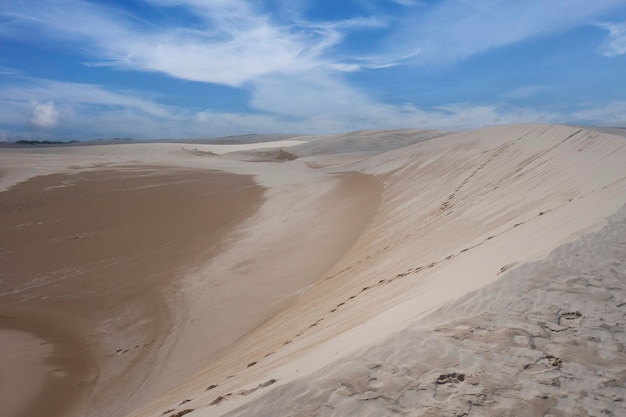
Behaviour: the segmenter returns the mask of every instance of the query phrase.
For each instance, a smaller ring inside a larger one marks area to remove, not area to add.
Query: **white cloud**
[[[44,129],[48,129],[56,127],[59,123],[61,118],[61,113],[57,109],[53,101],[51,101],[44,103],[32,103],[30,114],[28,118],[28,123],[35,128]]]
[[[521,1],[499,0],[475,0],[469,1],[445,0],[428,9],[419,8],[412,12],[407,12],[407,16],[398,23],[396,32],[391,36],[382,49],[381,55],[388,54],[392,57],[405,55],[420,50],[419,54],[412,58],[411,62],[422,65],[453,63],[488,50],[509,45],[544,34],[562,32],[583,24],[590,24],[602,14],[624,4],[624,0],[527,0]]]
[[[55,122],[64,121],[55,132],[65,138],[127,137],[144,138],[176,138],[211,137],[250,133],[328,133],[367,129],[400,128],[466,129],[497,124],[524,123],[555,123],[574,122],[618,126],[626,126],[626,102],[616,102],[601,106],[590,106],[572,113],[541,112],[531,108],[500,104],[492,105],[457,103],[426,109],[407,104],[398,106],[379,103],[335,79],[318,75],[316,79],[265,79],[253,94],[254,104],[259,111],[255,113],[224,112],[212,110],[194,112],[181,108],[161,105],[133,92],[110,92],[97,85],[64,83],[27,78],[19,87],[0,87],[0,94],[4,99],[0,104],[0,125],[10,126],[13,120],[21,114],[32,122],[37,121],[39,127],[53,127]],[[294,97],[293,87],[304,94],[300,97]],[[30,135],[46,135],[45,130]],[[18,133],[19,129],[5,129]]]
[[[604,23],[599,25],[601,27],[607,30],[609,33],[607,40],[601,45],[600,52],[603,56],[612,58],[626,54],[626,23],[619,24],[611,23]]]
[[[327,74],[314,72],[288,77],[269,76],[258,79],[252,88],[252,96],[251,105],[262,111],[294,118],[304,118],[330,114],[355,117],[357,112],[362,111],[365,104],[370,102],[369,98],[364,94],[342,82],[338,79]],[[364,113],[362,117],[368,117]]]
[[[331,77],[317,75],[317,77],[264,79],[253,93],[253,105],[259,110],[254,113],[223,112],[212,110],[194,112],[178,107],[164,106],[130,91],[107,91],[98,85],[68,83],[46,80],[26,78],[18,85],[0,87],[0,125],[14,126],[17,119],[30,121],[33,126],[50,128],[60,121],[55,134],[67,138],[125,137],[146,138],[173,138],[210,137],[249,133],[272,133],[281,132],[304,133],[328,133],[364,129],[415,127],[448,129],[455,128],[460,129],[494,124],[559,120],[555,115],[547,115],[521,108],[497,106],[479,106],[468,104],[456,104],[433,109],[421,109],[411,105],[396,106],[378,103],[358,91]],[[44,130],[30,135],[45,135]],[[19,127],[13,127],[12,132],[20,132]]]
[[[155,27],[143,24],[106,8],[78,0],[52,0],[43,5],[26,2],[19,3],[9,12],[0,10],[0,14],[12,19],[26,29],[36,25],[38,31],[71,42],[83,44],[97,65],[104,65],[136,70],[161,72],[180,79],[239,86],[259,76],[274,73],[295,73],[322,66],[327,62],[320,57],[331,47],[341,40],[339,31],[360,25],[364,26],[377,24],[374,20],[358,19],[336,23],[336,27],[304,24],[281,26],[272,22],[270,15],[254,9],[251,2],[242,1],[150,0],[155,4],[165,7],[170,6],[187,7],[200,21],[195,27]]]
[[[161,105],[148,99],[140,97],[136,92],[126,91],[109,91],[98,85],[64,82],[22,77],[11,84],[0,86],[0,96],[4,97],[0,105],[0,124],[18,128],[20,122],[28,126],[40,129],[62,128],[68,130],[85,129],[85,133],[97,132],[99,128],[106,132],[112,129],[122,129],[114,120],[124,120],[130,117],[149,123],[157,120],[164,124],[181,119],[179,113],[186,113],[181,109]],[[103,124],[94,121],[92,125],[88,125],[87,121],[92,118],[95,120],[104,115],[110,118],[109,125]]]
[[[267,77],[255,83],[251,103],[255,108],[280,118],[287,118],[308,131],[330,131],[379,128],[418,127],[438,129],[460,129],[505,123],[542,122],[559,121],[559,115],[552,113],[543,113],[527,108],[504,105],[451,104],[430,109],[422,109],[412,105],[392,105],[379,103],[360,91],[349,86],[340,79],[326,74],[308,74],[301,77]]]
[[[626,127],[626,101],[614,101],[607,104],[598,106],[589,106],[585,109],[573,113],[570,117],[572,120],[590,124],[596,124],[605,126],[622,127]]]
[[[171,110],[150,100],[141,98],[138,93],[130,91],[114,91],[108,90],[101,86],[91,84],[64,82],[42,79],[22,77],[20,81],[0,87],[0,93],[6,101],[17,105],[34,102],[38,103],[43,102],[62,104],[66,107],[95,105],[113,108],[124,108],[147,114],[156,117],[167,119],[175,117]]]
[[[161,25],[155,26],[114,9],[81,0],[50,0],[43,2],[18,2],[0,9],[0,15],[10,20],[12,28],[21,28],[25,36],[38,34],[63,40],[79,46],[91,59],[89,65],[109,66],[131,70],[160,72],[176,78],[239,87],[269,75],[296,76],[314,71],[345,72],[382,68],[404,63],[424,65],[454,62],[487,50],[511,44],[538,35],[566,30],[581,24],[586,24],[603,12],[624,4],[624,0],[550,0],[529,0],[514,2],[506,0],[476,0],[472,1],[444,0],[428,7],[410,8],[401,16],[360,16],[332,22],[315,22],[303,20],[296,15],[289,15],[286,21],[277,22],[270,13],[260,8],[262,3],[243,0],[144,0],[154,6],[186,8],[196,19],[191,26]],[[390,27],[393,34],[379,44],[377,40],[368,47],[373,52],[366,56],[352,56],[348,53],[334,54],[336,48],[353,31],[366,29],[372,30]],[[613,27],[610,54],[620,51],[619,28]],[[412,0],[394,0],[405,5],[416,3]]]

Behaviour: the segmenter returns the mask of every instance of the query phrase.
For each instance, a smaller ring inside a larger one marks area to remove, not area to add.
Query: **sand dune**
[[[94,379],[91,394],[85,394],[84,415],[189,416],[364,415],[464,415],[540,415],[598,414],[603,410],[620,415],[619,388],[624,386],[623,328],[621,324],[623,217],[615,217],[611,228],[598,232],[626,202],[626,143],[622,137],[573,127],[545,125],[514,125],[453,134],[418,131],[369,132],[272,144],[300,158],[278,163],[246,162],[250,154],[220,152],[204,144],[183,150],[181,144],[118,145],[0,152],[4,174],[0,181],[5,188],[32,176],[57,172],[97,172],[131,166],[167,167],[171,169],[216,170],[253,178],[264,189],[262,202],[212,244],[220,246],[214,253],[178,262],[176,284],[161,294],[170,323],[153,352],[127,367],[128,380]],[[24,169],[28,161],[38,161],[37,170]],[[205,215],[198,211],[189,221],[201,221]],[[599,317],[613,322],[608,327],[598,324]],[[123,391],[123,402],[110,404]],[[591,390],[580,384],[594,380]],[[590,287],[597,298],[585,297]]]
[[[626,408],[624,401],[626,378],[626,336],[623,310],[626,299],[624,280],[626,273],[626,206],[599,232],[587,235],[557,249],[545,260],[526,264],[504,275],[501,279],[442,308],[417,323],[358,354],[342,359],[311,375],[281,386],[255,401],[227,414],[231,416],[393,416],[478,415],[521,416],[624,415]]]

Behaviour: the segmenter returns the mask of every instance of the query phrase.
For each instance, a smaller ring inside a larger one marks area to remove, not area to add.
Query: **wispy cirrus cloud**
[[[562,32],[581,25],[590,24],[594,19],[612,9],[624,5],[624,0],[597,0],[592,2],[584,0],[526,0],[513,2],[506,0],[481,0],[469,1],[443,0],[433,7],[426,9],[419,8],[400,21],[395,32],[384,45],[384,49],[393,51],[390,56],[405,56],[419,50],[419,54],[412,56],[411,62],[418,65],[447,64],[454,63],[476,54],[522,41],[545,34]]]
[[[93,65],[111,66],[131,70],[160,72],[181,79],[237,86],[267,74],[296,73],[328,65],[336,70],[341,70],[341,66],[324,57],[325,52],[342,39],[340,31],[359,26],[377,25],[376,19],[352,19],[329,24],[293,23],[289,25],[279,25],[273,22],[270,15],[254,8],[253,3],[241,0],[208,2],[192,0],[149,0],[154,5],[164,7],[185,7],[197,17],[197,24],[190,28],[182,25],[156,27],[131,19],[125,14],[81,0],[52,0],[43,4],[39,2],[22,2],[8,10],[0,10],[0,14],[13,20],[13,26],[27,30],[36,24],[37,30],[76,44],[83,49]]]
[[[600,52],[604,57],[612,58],[626,54],[626,22],[622,23],[603,23],[598,25],[609,32],[607,40],[600,46]]]
[[[288,21],[277,22],[261,3],[239,0],[226,1],[174,0],[145,0],[148,4],[165,9],[183,8],[196,18],[193,25],[173,24],[156,26],[118,10],[81,0],[50,0],[15,3],[10,7],[0,7],[0,15],[10,20],[10,26],[24,34],[40,32],[75,44],[84,51],[92,64],[135,70],[160,72],[176,78],[238,87],[269,74],[301,74],[312,70],[340,72],[382,68],[400,64],[435,65],[453,63],[491,49],[505,46],[544,34],[564,31],[582,24],[588,24],[602,13],[624,4],[624,0],[551,0],[527,0],[515,2],[504,0],[477,0],[470,2],[444,0],[433,5],[406,9],[407,13],[392,16],[380,15],[359,16],[333,21],[314,21],[296,13],[291,14]],[[378,29],[389,26],[389,33],[371,43],[368,54],[332,53],[355,30]],[[605,54],[619,54],[623,49],[624,25],[605,25],[611,37],[605,48]],[[394,0],[405,5],[414,4],[413,0]]]

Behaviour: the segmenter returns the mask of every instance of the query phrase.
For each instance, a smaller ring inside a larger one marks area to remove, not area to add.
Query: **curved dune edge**
[[[72,393],[56,399],[46,395],[39,408],[48,408],[53,400],[73,410],[63,409],[63,415],[122,415],[161,395],[194,374],[222,350],[263,321],[314,282],[348,250],[378,208],[382,186],[375,177],[359,173],[336,174],[311,171],[303,164],[281,167],[274,164],[258,166],[162,144],[135,145],[78,147],[65,149],[30,149],[0,154],[9,169],[4,184],[19,184],[2,195],[2,226],[13,245],[1,248],[12,260],[0,301],[17,327],[24,314],[10,303],[22,303],[40,321],[47,310],[59,312],[59,319],[48,318],[86,339],[75,345],[82,351],[88,344],[99,365],[86,379],[77,373],[67,376],[67,383],[89,391],[79,403],[66,404]],[[24,268],[24,259],[30,259],[32,245],[48,256]],[[20,166],[41,162],[37,179]],[[178,265],[172,255],[188,255],[184,265]],[[106,291],[91,291],[101,280]],[[68,297],[77,302],[57,302]],[[155,274],[164,275],[159,280],[152,279]],[[49,341],[59,348],[60,340]],[[129,241],[148,239],[143,244]],[[98,260],[100,250],[107,254]]]
[[[217,416],[238,408],[240,415],[256,415],[244,405],[275,388],[312,373],[340,358],[346,358],[400,330],[441,306],[492,282],[517,265],[546,257],[552,250],[586,232],[597,230],[603,226],[606,218],[626,203],[626,145],[623,138],[564,126],[536,125],[500,127],[450,135],[379,155],[364,161],[331,169],[356,170],[378,176],[384,184],[383,200],[377,213],[352,249],[317,284],[279,313],[236,343],[209,368],[134,416],[168,415]],[[324,390],[313,384],[312,390]]]
[[[171,331],[150,361],[148,374],[144,375],[140,387],[129,386],[125,388],[129,393],[126,403],[117,409],[104,405],[93,409],[94,416],[113,411],[119,413],[135,404],[145,404],[160,398],[179,383],[183,383],[197,374],[198,370],[211,365],[249,332],[271,318],[276,312],[307,289],[350,248],[377,209],[380,198],[381,185],[374,177],[358,173],[347,173],[339,175],[323,175],[299,181],[294,185],[275,186],[266,191],[265,200],[259,210],[226,239],[220,252],[206,262],[195,265],[184,274],[178,288],[167,298],[172,316]],[[311,218],[317,218],[315,225],[311,225]]]

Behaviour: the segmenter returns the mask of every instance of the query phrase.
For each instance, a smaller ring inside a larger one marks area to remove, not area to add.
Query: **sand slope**
[[[445,306],[417,323],[352,357],[342,359],[309,376],[285,385],[227,415],[232,416],[436,416],[443,415],[466,416],[520,416],[625,415],[626,409],[624,402],[626,381],[626,327],[624,311],[626,304],[626,241],[626,205],[601,231],[584,236],[557,249],[545,260],[526,264],[503,276],[500,280]]]
[[[383,200],[376,215],[354,246],[318,283],[285,309],[234,345],[216,364],[148,409],[135,415],[154,415],[169,410],[195,409],[192,415],[204,416],[221,415],[240,406],[240,415],[256,415],[246,412],[245,403],[268,391],[267,385],[280,385],[317,370],[342,357],[349,357],[354,351],[377,342],[396,331],[402,330],[429,312],[495,280],[517,265],[546,256],[556,247],[574,239],[582,233],[602,228],[605,218],[618,210],[626,201],[626,144],[622,138],[563,126],[522,125],[493,128],[447,136],[376,156],[366,161],[327,169],[358,170],[379,177],[384,184]],[[310,381],[312,391],[324,389]],[[277,407],[271,397],[267,401]]]

